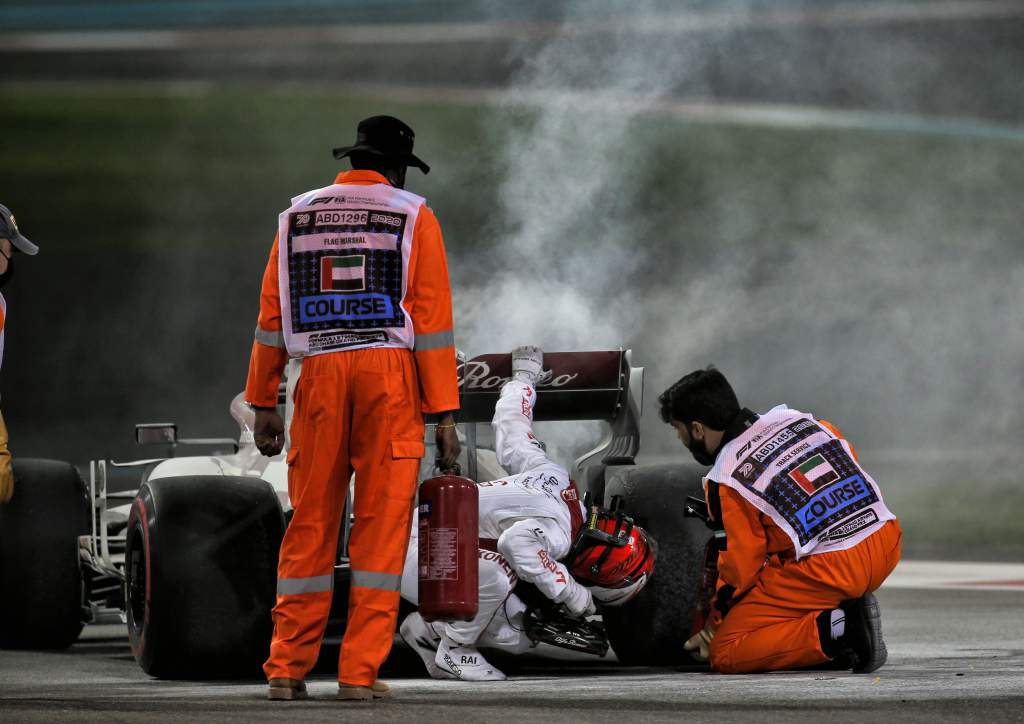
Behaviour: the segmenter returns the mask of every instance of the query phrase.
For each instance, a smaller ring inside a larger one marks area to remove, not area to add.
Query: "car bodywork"
[[[229,411],[239,427],[238,439],[179,439],[174,423],[155,423],[136,425],[136,440],[141,444],[169,447],[168,455],[127,462],[91,461],[88,477],[92,530],[80,539],[79,550],[87,586],[88,603],[82,612],[87,622],[124,621],[126,601],[125,528],[136,489],[114,492],[107,489],[114,470],[138,470],[140,484],[165,478],[206,475],[263,479],[273,490],[287,519],[291,509],[287,485],[286,449],[270,459],[259,454],[253,439],[254,413],[239,394],[230,402]],[[578,458],[571,473],[598,503],[603,499],[604,482],[611,467],[632,465],[639,448],[639,420],[642,410],[644,368],[633,366],[630,350],[552,353],[545,355],[545,370],[538,384],[537,421],[601,420],[608,424],[604,436],[593,449]],[[484,439],[501,386],[511,377],[511,359],[509,354],[490,354],[467,359],[460,355],[458,368],[461,406],[459,429],[463,442],[463,471],[477,482],[504,475]],[[335,578],[348,580],[347,546],[351,515],[345,516]],[[287,429],[292,414],[286,382],[279,389],[279,406],[283,409]],[[176,456],[180,447],[213,447],[208,455]],[[421,478],[430,474],[433,457],[428,453],[421,466]],[[350,484],[348,510],[352,510],[353,489]],[[432,425],[427,427],[427,441],[432,442]]]

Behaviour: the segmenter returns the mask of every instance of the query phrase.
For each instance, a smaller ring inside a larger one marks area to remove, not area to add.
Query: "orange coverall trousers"
[[[294,513],[283,540],[279,558],[277,603],[273,610],[274,631],[269,660],[263,665],[267,677],[303,678],[316,663],[331,604],[338,537],[351,475],[355,472],[354,523],[348,544],[352,573],[347,626],[341,649],[338,680],[343,684],[367,686],[376,681],[378,669],[390,652],[399,604],[400,583],[409,536],[420,459],[424,453],[424,431],[417,374],[413,353],[407,349],[371,348],[306,357],[296,388],[290,436],[288,487]]]
[[[896,520],[891,520],[872,535],[849,549],[812,555],[797,561],[783,561],[777,556],[772,557],[749,592],[737,602],[724,619],[711,642],[710,652],[712,668],[722,673],[739,673],[808,667],[829,661],[820,646],[816,618],[822,611],[837,608],[841,601],[862,596],[877,589],[899,562],[901,547],[901,530]]]

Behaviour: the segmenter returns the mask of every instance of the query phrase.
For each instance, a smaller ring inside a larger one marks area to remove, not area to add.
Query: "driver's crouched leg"
[[[455,643],[468,646],[474,645],[511,593],[518,581],[518,577],[514,570],[504,557],[497,552],[481,548],[478,553],[479,561],[479,604],[477,616],[467,622],[456,622],[445,625],[445,633]]]

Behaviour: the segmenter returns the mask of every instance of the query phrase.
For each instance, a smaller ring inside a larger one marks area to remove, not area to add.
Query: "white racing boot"
[[[449,674],[451,678],[467,681],[501,681],[507,678],[505,674],[489,663],[475,647],[457,645],[445,636],[440,640],[434,660],[435,665],[442,671]]]
[[[418,654],[425,665],[430,676],[435,679],[450,679],[455,677],[442,669],[434,662],[441,636],[436,630],[433,624],[426,622],[418,612],[414,612],[405,618],[399,629],[402,639]]]

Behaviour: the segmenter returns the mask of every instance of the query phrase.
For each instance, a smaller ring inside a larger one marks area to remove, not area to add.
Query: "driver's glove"
[[[590,590],[580,584],[573,579],[566,587],[558,598],[558,602],[563,604],[571,616],[578,618],[584,618],[596,613],[596,607]]]
[[[541,375],[543,368],[543,351],[540,347],[532,346],[523,346],[512,350],[512,374],[513,378],[535,387]]]

